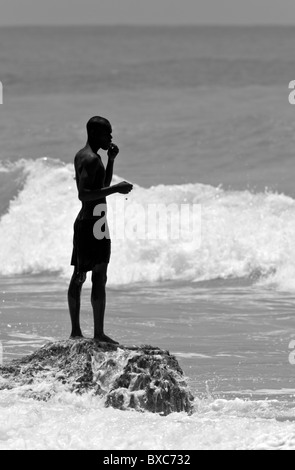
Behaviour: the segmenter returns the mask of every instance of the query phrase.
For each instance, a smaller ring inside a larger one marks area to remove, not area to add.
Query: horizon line
[[[207,22],[201,23],[183,23],[179,24],[175,23],[160,23],[156,24],[148,23],[105,23],[73,23],[71,24],[67,23],[61,24],[63,23],[43,23],[3,24],[0,23],[0,28],[25,28],[29,27],[33,28],[44,27],[54,27],[58,28],[75,27],[118,27],[141,28],[177,28],[208,27],[235,27],[239,28],[264,27],[268,28],[275,27],[295,27],[295,23],[211,23]]]

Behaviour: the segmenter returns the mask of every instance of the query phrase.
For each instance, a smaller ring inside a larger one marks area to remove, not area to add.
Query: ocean
[[[126,197],[114,194],[108,198],[108,206],[121,227],[129,222],[117,208],[120,202],[135,217],[135,207],[156,204],[197,205],[201,211],[199,239],[167,238],[149,239],[149,225],[143,238],[112,237],[112,256],[108,271],[106,322],[106,332],[123,344],[150,344],[170,351],[179,361],[195,397],[194,414],[174,413],[166,417],[153,414],[104,408],[101,399],[90,394],[79,396],[62,391],[46,403],[25,397],[22,390],[0,390],[0,449],[178,449],[295,449],[295,414],[294,357],[295,257],[295,191],[294,187],[295,109],[289,102],[289,82],[295,79],[295,27],[154,27],[100,26],[94,27],[0,28],[0,79],[3,84],[3,102],[0,106],[0,357],[5,364],[32,352],[47,342],[68,338],[70,331],[66,292],[72,271],[70,264],[74,220],[80,208],[74,177],[73,157],[86,143],[86,122],[92,115],[101,115],[112,121],[114,142],[121,148],[115,163],[113,183],[125,180],[132,182],[135,189]],[[91,282],[89,273],[82,294],[81,322],[85,336],[91,337],[93,325],[90,297]],[[115,221],[110,224],[111,235],[115,233]]]

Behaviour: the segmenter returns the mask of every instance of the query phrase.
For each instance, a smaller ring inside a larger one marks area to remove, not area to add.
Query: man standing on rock
[[[104,333],[104,319],[106,300],[107,267],[110,260],[111,248],[111,242],[106,217],[106,197],[115,193],[128,194],[134,186],[126,181],[110,186],[113,174],[114,161],[119,152],[119,148],[112,142],[112,127],[108,120],[99,116],[95,116],[88,121],[87,126],[88,139],[85,147],[76,154],[74,162],[79,201],[83,204],[74,224],[73,250],[70,264],[74,266],[74,270],[68,290],[68,302],[72,326],[71,338],[79,338],[83,337],[80,326],[80,311],[82,286],[86,279],[87,272],[92,271],[92,279],[91,301],[94,318],[94,339],[101,341],[119,344]],[[93,227],[99,220],[104,222],[104,230],[97,238]],[[107,151],[108,161],[106,170],[98,152],[99,148]],[[101,205],[102,210],[94,210],[97,205]],[[103,218],[94,214],[100,213],[104,212]]]

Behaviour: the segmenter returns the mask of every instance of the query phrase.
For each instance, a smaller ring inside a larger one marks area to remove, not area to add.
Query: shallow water
[[[295,297],[256,286],[245,280],[226,281],[221,280],[216,282],[188,283],[169,282],[146,285],[138,284],[131,287],[110,287],[107,291],[106,331],[121,343],[126,345],[151,344],[168,350],[176,356],[189,379],[194,392],[201,396],[209,392],[219,395],[232,392],[240,396],[258,393],[265,388],[281,395],[281,391],[295,388],[293,383],[292,366],[289,362],[289,344],[295,335],[293,328],[293,312]],[[4,362],[31,352],[46,341],[65,338],[69,332],[69,319],[66,296],[67,285],[65,280],[59,282],[54,276],[23,276],[1,279],[1,289],[3,296],[1,311],[1,339],[3,346]],[[85,287],[82,294],[81,325],[86,338],[92,336],[92,313],[90,301],[90,288]]]
[[[246,280],[220,281],[197,283],[172,282],[124,287],[108,288],[107,297],[106,331],[119,341],[126,345],[152,344],[168,350],[177,357],[195,397],[195,413],[190,417],[183,414],[173,414],[165,418],[148,413],[126,412],[104,408],[100,399],[87,394],[79,397],[62,391],[48,402],[38,402],[24,397],[21,390],[0,391],[0,448],[101,449],[250,449],[295,448],[295,419],[293,367],[288,360],[290,339],[295,336],[292,323],[294,296],[256,287]],[[66,302],[67,283],[51,275],[21,276],[1,279],[1,290],[4,295],[1,310],[1,337],[5,362],[29,353],[49,341],[65,338],[69,332],[69,321]],[[85,336],[92,336],[92,319],[89,288],[84,288],[82,300],[82,326]]]

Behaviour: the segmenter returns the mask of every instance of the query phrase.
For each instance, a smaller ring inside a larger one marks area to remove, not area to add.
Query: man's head
[[[90,119],[87,124],[87,128],[88,140],[91,144],[96,146],[97,148],[101,148],[104,150],[108,149],[112,141],[112,128],[110,122],[104,118],[99,116],[95,116]]]

